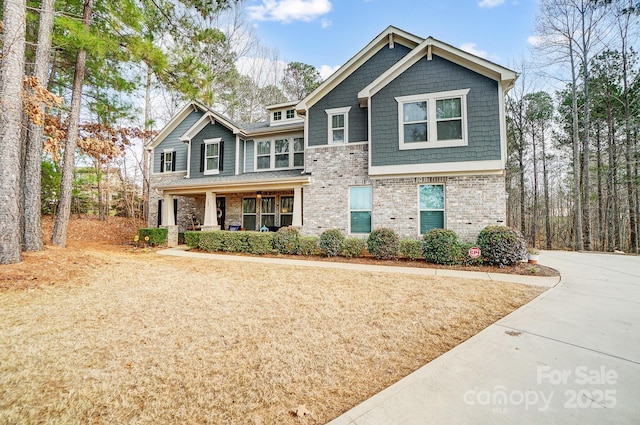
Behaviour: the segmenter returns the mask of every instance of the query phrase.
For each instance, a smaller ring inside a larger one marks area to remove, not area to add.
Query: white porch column
[[[302,227],[302,204],[301,187],[294,187],[293,211],[292,226],[297,227]]]
[[[175,217],[176,212],[174,210],[174,196],[169,194],[163,194],[163,200],[162,223],[161,227],[167,228],[168,232],[167,237],[167,246],[172,247],[177,246],[179,237],[178,232],[179,232],[178,227],[175,223]]]
[[[163,194],[162,213],[162,221],[161,226],[171,226],[175,225],[175,213],[173,207],[174,206],[173,202],[174,196],[169,194]]]
[[[213,192],[206,192],[205,208],[204,219],[202,230],[219,230],[219,226],[218,224],[217,217],[216,194]]]

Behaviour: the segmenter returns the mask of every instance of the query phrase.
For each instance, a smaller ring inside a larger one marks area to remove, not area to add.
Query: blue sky
[[[265,44],[277,48],[286,62],[297,61],[310,64],[323,71],[324,77],[328,76],[327,72],[343,64],[390,24],[424,38],[430,36],[508,67],[520,62],[529,55],[529,38],[533,32],[536,11],[538,4],[537,0],[244,0],[245,8],[258,34]]]

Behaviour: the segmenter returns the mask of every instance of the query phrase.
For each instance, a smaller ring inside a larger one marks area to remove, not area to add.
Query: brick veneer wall
[[[462,241],[474,242],[478,233],[487,225],[503,224],[506,219],[506,194],[504,177],[500,175],[433,177],[389,178],[372,180],[367,176],[368,148],[366,144],[308,149],[306,153],[306,170],[311,173],[311,183],[304,188],[303,204],[304,220],[302,234],[317,235],[330,228],[338,228],[347,234],[349,226],[349,187],[357,185],[372,185],[373,205],[372,228],[387,227],[394,229],[400,237],[419,237],[418,185],[423,184],[445,184],[445,213],[446,227],[455,231]]]

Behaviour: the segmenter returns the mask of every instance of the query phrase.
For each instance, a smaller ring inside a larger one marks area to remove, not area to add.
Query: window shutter
[[[222,140],[219,144],[219,171],[223,171],[224,152],[224,143]]]
[[[175,171],[176,169],[176,151],[173,151],[172,154],[172,170],[170,171]]]
[[[204,142],[201,146],[200,163],[200,172],[204,172],[205,158],[205,145]]]
[[[157,224],[157,227],[160,227],[162,224],[162,212],[163,200],[159,198],[158,203]]]
[[[164,151],[160,156],[160,172],[164,172],[164,168],[165,156]]]
[[[178,219],[177,215],[178,209],[178,199],[174,197],[173,202],[174,220],[174,224],[177,225],[178,223]]]

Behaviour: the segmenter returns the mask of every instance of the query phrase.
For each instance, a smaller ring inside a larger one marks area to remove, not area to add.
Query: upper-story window
[[[221,138],[213,139],[204,140],[204,174],[219,174],[220,170],[221,154]]]
[[[281,111],[277,111],[273,113],[273,121],[278,121],[282,119],[282,113]]]
[[[279,169],[301,167],[304,165],[304,138],[287,138],[285,139],[277,139],[273,141],[259,141],[256,145],[256,169],[260,170]]]
[[[351,107],[346,107],[344,108],[326,109],[325,111],[328,117],[328,144],[339,144],[348,143],[348,114]]]
[[[160,172],[170,172],[175,171],[176,167],[176,154],[175,150],[171,149],[166,149],[161,153],[160,162]]]
[[[286,110],[286,117],[287,119],[291,119],[295,118],[295,110],[293,109],[288,109],[290,110]]]
[[[466,99],[469,89],[434,93],[397,97],[398,107],[399,135],[399,149],[415,149],[460,146],[468,145],[466,109]]]

